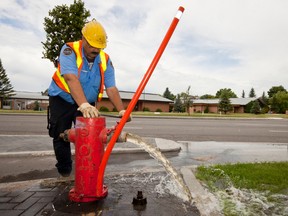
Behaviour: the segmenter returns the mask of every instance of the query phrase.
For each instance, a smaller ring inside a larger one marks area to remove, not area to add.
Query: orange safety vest
[[[98,102],[102,100],[104,89],[104,74],[107,68],[107,64],[109,57],[102,49],[99,54],[101,62],[99,64],[100,74],[101,76],[100,87],[98,95]],[[78,78],[80,77],[80,73],[83,65],[82,42],[82,40],[78,40],[80,41],[66,43],[66,45],[67,45],[72,48],[76,56],[76,62],[78,70]],[[60,69],[60,65],[59,63],[57,69],[55,72],[52,78],[59,88],[60,88],[64,91],[70,94],[70,90],[68,85],[64,78],[61,74]]]

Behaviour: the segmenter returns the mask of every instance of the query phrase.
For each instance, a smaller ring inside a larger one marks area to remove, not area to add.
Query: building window
[[[11,107],[12,101],[8,100],[4,100],[3,103],[3,109],[11,109]]]

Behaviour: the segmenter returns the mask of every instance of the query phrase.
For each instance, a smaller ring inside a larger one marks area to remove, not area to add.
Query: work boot
[[[70,175],[70,173],[59,173],[60,175],[60,177],[69,177]]]
[[[73,176],[70,176],[70,174],[65,175],[59,174],[61,175],[57,178],[57,182],[69,182],[74,180]]]

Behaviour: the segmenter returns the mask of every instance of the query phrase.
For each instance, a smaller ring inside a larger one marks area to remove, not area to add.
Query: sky
[[[175,95],[185,91],[191,86],[189,93],[194,96],[208,94],[215,95],[217,91],[223,88],[230,88],[239,98],[244,90],[246,98],[253,87],[257,96],[260,96],[272,87],[281,85],[288,90],[288,0],[155,0],[119,0],[99,1],[84,0],[85,8],[90,11],[91,15],[89,19],[96,18],[104,27],[108,35],[108,45],[105,50],[110,56],[115,68],[117,88],[121,91],[136,91],[159,47],[179,7],[183,6],[185,10],[163,54],[145,88],[145,93],[154,93],[162,95],[167,87]],[[47,59],[43,59],[43,46],[41,42],[46,42],[46,33],[44,29],[44,17],[48,17],[48,12],[58,5],[67,4],[73,4],[74,0],[0,0],[0,59],[11,83],[16,91],[24,91],[39,92],[44,91],[48,88],[55,70],[52,63]]]

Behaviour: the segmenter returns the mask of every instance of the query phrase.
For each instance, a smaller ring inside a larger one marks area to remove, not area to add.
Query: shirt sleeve
[[[104,74],[104,80],[105,88],[107,88],[116,86],[115,75],[114,66],[113,68],[112,62],[110,58],[110,56],[107,63],[107,68]]]
[[[59,59],[60,63],[60,67],[61,75],[68,74],[73,74],[78,75],[78,69],[76,63],[76,56],[72,48],[68,46],[65,44],[62,48],[61,50]]]

